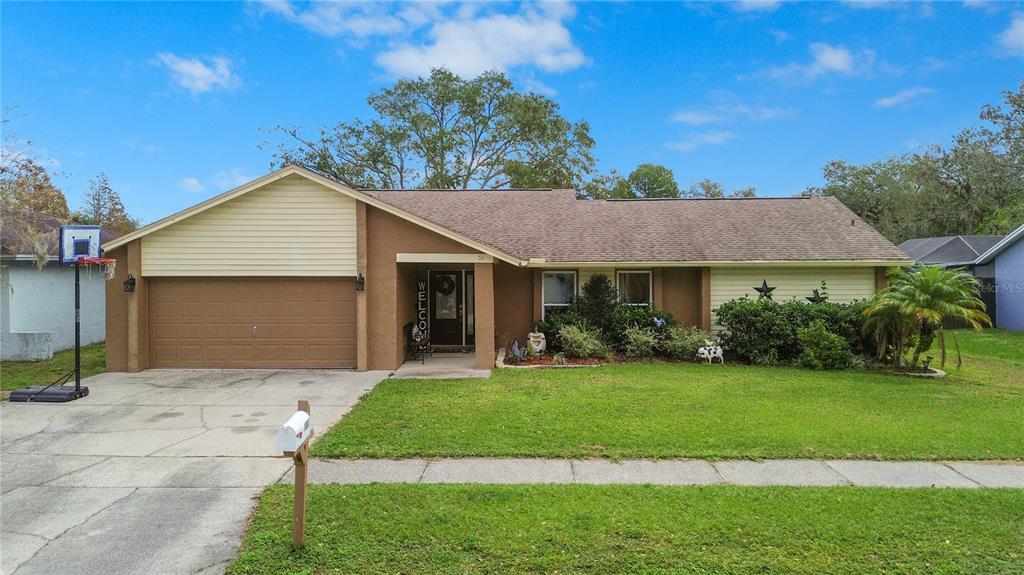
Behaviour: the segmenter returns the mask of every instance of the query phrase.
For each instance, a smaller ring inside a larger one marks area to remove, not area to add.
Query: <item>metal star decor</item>
[[[816,304],[821,303],[827,300],[827,296],[821,296],[818,289],[813,289],[813,295],[805,298],[811,303]]]
[[[777,287],[769,287],[765,278],[760,287],[754,287],[753,289],[759,293],[759,299],[772,299],[772,293]]]

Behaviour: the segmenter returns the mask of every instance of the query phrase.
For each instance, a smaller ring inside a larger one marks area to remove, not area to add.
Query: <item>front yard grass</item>
[[[391,380],[382,383],[312,447],[315,457],[377,458],[489,456],[647,458],[867,458],[890,459],[1024,459],[1024,345],[1021,335],[991,330],[982,334],[958,332],[965,361],[963,370],[939,381],[868,372],[818,372],[795,368],[689,364],[639,364],[557,370],[504,369],[484,380]]]
[[[36,362],[22,361],[8,361],[0,362],[0,388],[2,388],[4,399],[8,396],[10,391],[32,386],[44,386],[51,383],[74,368],[74,349],[56,352],[50,359]],[[92,345],[81,349],[81,362],[82,378],[106,372],[105,344]]]
[[[1015,490],[736,487],[417,485],[377,485],[358,486],[318,485],[310,487],[306,545],[300,551],[291,551],[292,487],[277,485],[265,491],[243,543],[243,552],[228,570],[230,574],[433,573],[740,573],[1024,573],[1024,492]]]

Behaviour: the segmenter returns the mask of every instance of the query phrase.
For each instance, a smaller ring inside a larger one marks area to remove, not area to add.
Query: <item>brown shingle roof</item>
[[[52,257],[59,257],[59,238],[60,228],[65,222],[55,216],[27,210],[16,212],[9,212],[4,214],[6,221],[0,227],[0,255],[7,256],[19,256],[36,255],[31,236],[35,236],[44,243],[48,255]],[[101,229],[101,243],[113,240],[122,234]],[[77,224],[72,221],[67,224]]]
[[[684,261],[690,262],[863,260],[908,261],[906,255],[834,198],[769,198],[753,199],[596,201],[576,199],[574,190],[406,191],[362,190],[373,197],[521,259],[543,258],[550,262],[639,262]]]

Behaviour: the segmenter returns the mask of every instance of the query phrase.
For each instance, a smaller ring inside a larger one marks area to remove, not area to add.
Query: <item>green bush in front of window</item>
[[[649,327],[633,326],[628,326],[623,333],[623,351],[628,358],[635,359],[649,359],[653,357],[658,341],[657,336],[653,328]]]
[[[601,340],[599,331],[591,327],[575,325],[563,325],[558,333],[558,339],[563,352],[568,357],[581,359],[586,358],[600,357],[604,355],[605,346]]]

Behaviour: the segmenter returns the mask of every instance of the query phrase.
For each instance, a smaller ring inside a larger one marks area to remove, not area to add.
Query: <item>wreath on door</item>
[[[455,283],[451,276],[447,275],[442,275],[436,277],[435,284],[435,291],[445,296],[450,295],[455,291],[456,287]]]

